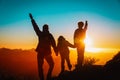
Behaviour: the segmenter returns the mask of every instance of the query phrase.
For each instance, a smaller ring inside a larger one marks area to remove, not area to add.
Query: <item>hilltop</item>
[[[19,49],[15,49],[1,48],[0,51],[0,80],[39,80],[38,77],[37,62],[36,55],[36,51],[35,53],[34,49],[26,50]],[[119,52],[114,56],[110,59],[110,60],[105,63],[107,64],[101,65],[90,64],[85,65],[80,69],[74,69],[71,71],[67,71],[67,70],[60,74],[58,74],[60,70],[60,66],[58,65],[60,62],[60,58],[56,57],[54,57],[54,60],[58,62],[56,62],[55,70],[53,72],[57,75],[53,75],[53,80],[120,80],[120,75],[119,77],[120,71],[120,52]],[[45,71],[45,75],[47,70],[46,70],[48,66],[47,67],[46,61],[44,67],[45,69],[46,67]]]
[[[58,76],[53,78],[53,80],[120,80],[120,75],[119,77],[120,71],[120,52],[118,52],[111,60],[107,61],[105,65],[101,66],[102,65],[90,65],[84,66],[80,69],[76,69],[72,71],[66,71],[61,74]]]

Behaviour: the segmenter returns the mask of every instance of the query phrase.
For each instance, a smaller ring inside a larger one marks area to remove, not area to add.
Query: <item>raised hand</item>
[[[29,16],[32,20],[33,18],[33,17],[31,13],[29,13]]]
[[[88,21],[86,19],[85,24],[85,25],[84,29],[87,30],[88,25]]]
[[[87,24],[88,24],[88,21],[84,22]]]

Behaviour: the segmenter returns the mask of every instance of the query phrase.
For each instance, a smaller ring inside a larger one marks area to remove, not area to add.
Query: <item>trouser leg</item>
[[[65,62],[65,60],[62,56],[61,58],[61,73],[64,72],[65,68],[64,64]]]
[[[44,57],[38,56],[37,55],[38,67],[38,71],[40,80],[44,80],[43,67]]]
[[[78,58],[77,59],[77,65],[80,67],[82,67],[84,59],[84,47],[81,48],[81,47],[77,49]]]
[[[66,58],[66,60],[69,70],[71,70],[72,66],[70,62],[69,55],[67,55]]]
[[[53,68],[54,68],[54,63],[53,59],[51,55],[49,55],[45,58],[46,60],[49,65],[49,69],[47,75],[47,80],[51,80]]]

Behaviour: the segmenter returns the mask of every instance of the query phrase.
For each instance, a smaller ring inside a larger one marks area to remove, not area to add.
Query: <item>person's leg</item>
[[[81,65],[83,66],[84,59],[84,55],[85,47],[83,46],[81,50]]]
[[[80,56],[81,53],[79,48],[77,48],[77,65],[80,65],[80,58],[81,54]]]
[[[81,47],[77,47],[77,62],[76,69],[80,69],[82,66],[82,57],[83,59],[81,52]]]
[[[80,53],[79,51],[79,66],[82,67],[84,56],[84,54],[82,50],[81,51]]]
[[[49,55],[45,57],[46,60],[49,65],[49,69],[47,75],[47,80],[51,80],[53,68],[54,68],[54,63],[53,59],[51,55]]]
[[[39,55],[37,55],[38,67],[38,71],[40,80],[44,80],[43,67],[44,59],[45,58]],[[38,54],[39,54],[39,53],[38,52]]]
[[[78,47],[77,50],[78,55],[77,62],[78,67],[82,67],[84,59],[84,46],[80,46],[82,47]]]
[[[69,54],[65,56],[67,57],[65,58],[68,66],[69,70],[71,70],[72,66],[70,62]]]
[[[64,72],[65,68],[64,64],[65,62],[65,60],[63,56],[61,56],[61,72],[60,73]]]

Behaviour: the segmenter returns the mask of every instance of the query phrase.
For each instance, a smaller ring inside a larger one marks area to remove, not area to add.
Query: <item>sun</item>
[[[86,35],[86,37],[84,41],[85,45],[85,49],[86,51],[95,53],[101,51],[101,49],[97,48],[96,49],[93,45],[93,41],[90,36]]]
[[[86,36],[86,37],[84,41],[86,48],[90,48],[93,47],[93,43],[91,38],[87,35]]]
[[[92,52],[96,52],[101,51],[99,49],[95,48],[94,49],[93,42],[92,38],[88,35],[86,35],[86,37],[84,41],[85,45],[85,51]]]

